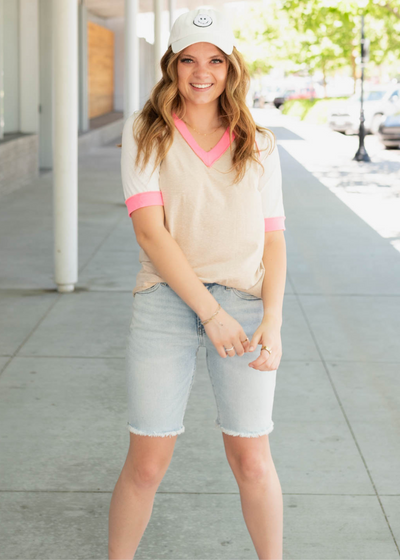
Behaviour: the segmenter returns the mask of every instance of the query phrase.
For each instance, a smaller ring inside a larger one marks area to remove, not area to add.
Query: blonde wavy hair
[[[160,60],[162,72],[162,77],[152,90],[149,98],[135,120],[132,128],[134,137],[138,148],[135,164],[139,168],[139,162],[142,157],[142,170],[145,168],[151,156],[153,149],[157,150],[153,171],[164,159],[173,142],[173,136],[176,129],[172,115],[174,112],[181,119],[185,117],[186,109],[185,99],[178,89],[178,58],[183,52],[173,53],[170,45]],[[227,55],[221,50],[222,55],[226,57],[228,64],[226,86],[219,98],[219,115],[225,128],[229,127],[230,141],[232,145],[232,131],[235,132],[236,147],[232,156],[232,166],[230,170],[236,169],[235,183],[240,182],[245,173],[248,162],[255,161],[263,167],[258,157],[258,150],[255,144],[256,130],[269,137],[269,155],[275,147],[276,138],[273,132],[269,129],[256,124],[246,104],[246,98],[250,85],[250,75],[241,53],[234,47],[231,55]]]

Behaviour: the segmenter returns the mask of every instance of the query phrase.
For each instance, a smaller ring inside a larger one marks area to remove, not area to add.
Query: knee
[[[155,461],[144,461],[146,462],[141,462],[132,466],[129,471],[129,475],[133,482],[136,486],[142,489],[158,487],[165,473],[165,467]]]
[[[263,457],[252,454],[244,454],[235,459],[232,468],[236,477],[241,481],[246,482],[259,483],[264,481],[269,475],[272,470],[272,465]]]

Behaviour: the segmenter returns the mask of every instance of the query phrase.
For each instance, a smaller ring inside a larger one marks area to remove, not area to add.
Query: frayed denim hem
[[[184,426],[178,430],[169,432],[159,433],[155,432],[149,433],[144,432],[129,425],[129,422],[127,425],[128,430],[133,433],[140,435],[154,437],[172,437],[176,435],[182,434],[185,430]]]
[[[249,438],[252,437],[258,437],[269,434],[273,431],[274,427],[274,423],[272,420],[270,427],[266,430],[260,432],[254,433],[242,433],[227,429],[221,426],[221,425],[218,420],[215,420],[215,424],[220,430],[228,435],[234,436],[245,437]]]

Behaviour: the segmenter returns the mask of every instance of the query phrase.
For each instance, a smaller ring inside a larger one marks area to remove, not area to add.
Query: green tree
[[[350,68],[355,84],[359,71],[357,60],[360,56],[361,12],[365,13],[365,36],[370,39],[370,65],[378,66],[385,62],[393,66],[394,72],[400,79],[400,0],[271,0],[268,4],[264,2],[248,2],[249,9],[241,13],[234,25],[235,36],[238,40],[238,46],[243,53],[252,75],[266,73],[278,66],[288,74],[301,71],[312,73],[318,70],[322,72],[325,89],[328,76],[334,74],[339,68]]]
[[[356,58],[360,55],[361,13],[365,14],[365,24],[364,28],[365,36],[370,39],[370,60],[372,64],[380,65],[385,61],[393,63],[400,59],[400,0],[366,0],[362,2],[355,0],[278,0],[276,9],[286,11],[291,23],[299,33],[300,39],[301,51],[305,51],[304,60],[310,67],[322,70],[324,76],[343,66],[350,66],[355,81],[357,76]]]

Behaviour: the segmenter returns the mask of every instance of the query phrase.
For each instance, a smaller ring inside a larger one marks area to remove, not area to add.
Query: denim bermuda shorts
[[[256,437],[270,433],[273,429],[272,412],[276,380],[276,371],[259,371],[247,365],[259,356],[260,345],[252,352],[222,358],[207,335],[199,317],[177,294],[166,282],[160,282],[147,289],[135,293],[133,299],[133,313],[126,345],[126,373],[128,404],[128,430],[139,435],[158,436],[174,436],[185,432],[183,421],[195,375],[197,352],[202,345],[206,348],[206,362],[218,410],[215,426],[228,435],[247,437]],[[206,283],[205,286],[226,311],[239,322],[250,340],[263,318],[263,304],[262,299],[242,291],[216,283]]]

